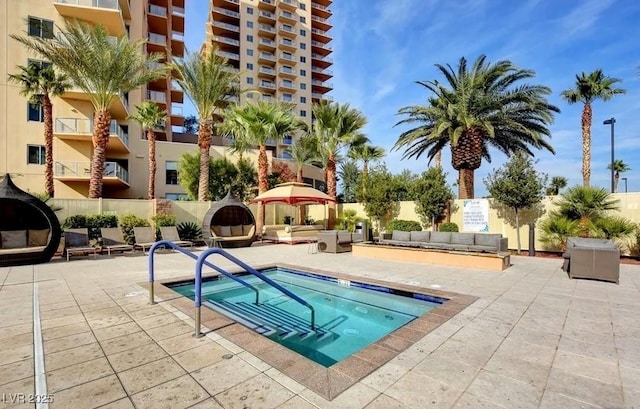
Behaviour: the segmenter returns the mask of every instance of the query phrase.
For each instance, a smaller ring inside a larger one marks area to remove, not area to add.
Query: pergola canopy
[[[251,203],[263,202],[263,204],[274,203],[285,203],[291,205],[324,204],[331,202],[335,202],[335,200],[325,193],[312,187],[309,184],[296,182],[289,182],[278,185],[274,188],[262,193],[252,200]]]

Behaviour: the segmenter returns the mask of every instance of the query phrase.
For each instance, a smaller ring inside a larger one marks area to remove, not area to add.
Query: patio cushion
[[[242,225],[238,225],[236,226],[230,226],[230,232],[231,232],[230,236],[242,236],[243,234],[243,229]]]
[[[495,248],[498,247],[501,236],[500,234],[494,234],[476,233],[475,236],[475,244],[481,246],[491,246]]]
[[[220,226],[220,235],[223,237],[230,237],[231,235],[231,226]]]
[[[449,243],[451,239],[451,232],[431,232],[429,243]]]
[[[255,225],[249,224],[242,226],[242,235],[248,236],[251,232],[254,226]]]
[[[44,229],[40,230],[28,230],[28,247],[39,246],[46,246],[48,242],[49,234],[49,229]]]
[[[473,233],[455,233],[451,235],[451,239],[450,243],[453,244],[469,245],[473,245],[474,243],[474,238],[475,234]]]
[[[428,231],[411,231],[410,234],[411,241],[428,242],[430,237],[430,232]]]
[[[410,241],[410,232],[401,231],[395,230],[393,230],[392,236],[392,240],[395,241]]]
[[[3,231],[1,234],[2,249],[7,249],[20,248],[27,247],[27,230],[15,230],[13,231]]]
[[[217,226],[217,225],[215,226],[211,226],[211,231],[217,236],[221,236],[221,226]]]

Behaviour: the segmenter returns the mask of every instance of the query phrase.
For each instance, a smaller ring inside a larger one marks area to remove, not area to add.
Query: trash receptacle
[[[368,226],[368,222],[366,221],[356,222],[354,234],[355,233],[361,233],[364,241],[373,241],[373,237],[371,228]]]

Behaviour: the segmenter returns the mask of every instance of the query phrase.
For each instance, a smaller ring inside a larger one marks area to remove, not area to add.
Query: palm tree
[[[348,203],[356,202],[356,193],[358,186],[358,182],[361,177],[361,173],[355,160],[348,160],[341,163],[338,171],[338,175],[340,179],[342,191],[343,202]]]
[[[236,134],[247,138],[250,143],[259,147],[258,164],[258,194],[265,192],[268,188],[268,175],[269,165],[266,150],[267,141],[280,141],[286,136],[306,128],[306,124],[295,115],[293,110],[294,105],[261,101],[254,104],[250,103],[242,106],[236,105],[230,107],[225,113],[225,120],[237,125]],[[261,231],[264,221],[264,208],[261,203],[258,207],[256,226],[256,231]]]
[[[303,170],[305,165],[309,165],[317,161],[317,156],[314,149],[312,137],[308,136],[305,136],[295,140],[291,147],[286,150],[290,155],[292,160],[296,165],[296,182],[303,183]],[[306,206],[302,205],[298,205],[298,219],[302,224],[305,220]]]
[[[363,163],[361,183],[362,182],[363,192],[365,189],[368,172],[368,167],[369,163],[373,161],[377,161],[385,157],[385,150],[381,147],[363,144],[354,146],[350,149],[347,156],[350,158]]]
[[[79,88],[88,95],[94,108],[93,151],[89,192],[89,198],[100,198],[102,194],[102,183],[111,118],[109,109],[116,100],[130,91],[166,75],[166,69],[154,67],[164,57],[160,54],[144,54],[144,40],[132,42],[125,36],[113,40],[104,26],[100,24],[93,26],[77,21],[68,22],[61,34],[53,38],[46,38],[12,35],[10,36],[51,62],[58,69],[68,76],[74,86]]]
[[[236,154],[239,156],[239,160],[243,160],[244,153],[248,152],[254,145],[252,143],[249,137],[246,133],[247,125],[244,121],[244,118],[239,116],[226,116],[231,111],[225,111],[223,114],[224,118],[223,122],[218,125],[218,130],[227,140],[229,142],[228,147],[232,154]]]
[[[319,155],[326,157],[326,183],[328,195],[336,200],[337,195],[337,182],[336,169],[337,157],[342,149],[366,143],[368,139],[360,132],[366,124],[366,118],[361,112],[347,104],[342,105],[324,100],[317,104],[312,107],[315,120],[312,132],[317,144]],[[329,204],[329,217],[328,224],[331,229],[335,221],[335,202]]]
[[[28,98],[30,104],[43,108],[44,118],[45,160],[45,192],[50,198],[54,198],[53,161],[53,135],[52,98],[62,95],[71,85],[64,74],[56,74],[52,66],[48,64],[32,62],[27,67],[18,65],[19,74],[9,74],[9,80],[21,85],[21,89],[20,94]]]
[[[555,176],[551,178],[550,186],[547,188],[546,193],[548,195],[558,195],[560,190],[561,189],[565,188],[567,186],[568,182],[567,178],[562,176]]]
[[[611,163],[607,167],[607,169],[612,170],[612,167],[615,173],[614,178],[614,192],[618,192],[618,186],[620,177],[620,173],[623,173],[628,171],[632,169],[631,168],[621,160],[619,159],[613,161],[613,168]]]
[[[174,58],[170,68],[177,73],[176,81],[193,103],[199,119],[198,132],[198,144],[200,151],[200,167],[198,193],[198,200],[203,201],[208,200],[209,185],[209,152],[211,145],[211,139],[214,132],[214,117],[220,109],[237,97],[238,93],[237,84],[239,80],[239,74],[233,71],[225,58],[218,56],[215,48],[208,50],[202,54],[198,53],[188,53],[184,59]]]
[[[626,90],[613,87],[622,80],[605,76],[601,69],[598,69],[588,74],[584,72],[576,76],[575,88],[569,89],[562,92],[561,95],[569,104],[580,102],[584,105],[582,110],[581,121],[583,152],[582,170],[583,184],[586,188],[590,185],[591,167],[591,135],[592,113],[592,102],[599,99],[606,101],[617,95],[626,93]]]
[[[587,238],[594,231],[594,223],[599,219],[605,216],[608,211],[619,210],[619,201],[613,197],[604,188],[576,186],[568,189],[560,196],[560,200],[556,203],[558,208],[549,215],[553,218],[556,217],[565,217],[570,220],[579,221],[580,235]]]
[[[399,109],[399,114],[409,116],[395,125],[419,123],[419,126],[402,133],[395,144],[394,149],[404,148],[403,158],[412,157],[418,158],[425,153],[431,161],[448,143],[451,147],[453,168],[459,171],[458,189],[460,199],[474,198],[474,172],[481,166],[482,158],[491,161],[490,146],[506,154],[522,151],[533,157],[532,148],[554,150],[544,137],[551,135],[548,126],[553,120],[553,114],[559,112],[558,108],[550,104],[545,97],[552,92],[548,87],[519,83],[523,80],[533,78],[535,74],[532,70],[522,70],[506,59],[491,65],[482,54],[468,70],[466,58],[461,58],[456,72],[450,65],[435,65],[448,82],[448,87],[437,81],[418,81],[433,95],[426,106],[409,106]]]
[[[162,128],[167,116],[167,111],[163,110],[154,102],[148,101],[136,106],[137,114],[129,117],[139,123],[146,132],[148,141],[149,165],[148,199],[155,199],[155,184],[157,164],[156,163],[156,147],[155,128]]]

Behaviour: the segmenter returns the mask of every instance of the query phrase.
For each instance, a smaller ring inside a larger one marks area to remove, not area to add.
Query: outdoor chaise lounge
[[[250,208],[228,194],[225,198],[219,201],[215,202],[207,212],[203,219],[202,231],[204,240],[210,246],[230,248],[243,247],[250,247],[256,238],[255,220]]]
[[[102,240],[102,248],[107,250],[109,256],[111,256],[111,250],[120,251],[134,251],[134,247],[128,244],[124,238],[121,228],[117,227],[115,228],[102,228],[100,229]]]
[[[69,229],[64,232],[64,237],[65,241],[64,250],[68,262],[72,255],[80,254],[84,255],[92,253],[96,258],[98,248],[90,245],[89,242],[88,228],[77,228],[75,229]]]
[[[193,242],[180,239],[176,226],[161,226],[160,229],[162,240],[170,241],[177,245],[182,247],[189,246],[190,248],[193,246]]]
[[[605,239],[571,237],[567,239],[567,248],[563,255],[564,261],[563,266],[563,270],[568,273],[570,278],[580,278],[595,279],[619,283],[619,274],[620,250],[612,240]]]
[[[151,227],[134,227],[134,234],[135,238],[134,249],[140,249],[144,252],[155,244],[155,230]]]

